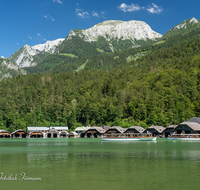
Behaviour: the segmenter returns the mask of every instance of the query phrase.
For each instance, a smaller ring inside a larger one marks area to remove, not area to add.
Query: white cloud
[[[137,4],[133,4],[133,3],[130,5],[128,5],[124,3],[123,3],[119,6],[118,7],[119,9],[124,12],[131,12],[138,11],[144,9],[144,7],[141,7]]]
[[[162,6],[158,6],[153,3],[152,4],[151,6],[148,6],[147,11],[151,13],[155,13],[158,14],[163,11],[163,10]]]
[[[88,18],[89,14],[88,12],[80,12],[76,14],[78,15],[78,16],[82,18]]]
[[[51,16],[48,14],[44,16],[44,18],[49,19],[53,21],[55,21],[52,16]]]
[[[101,17],[101,15],[104,19],[105,17],[104,16],[105,12],[103,11],[99,14],[98,12],[94,11],[93,10],[90,14],[88,11],[85,11],[81,8],[79,8],[79,3],[76,4],[77,7],[75,11],[76,15],[81,18],[91,18],[91,16],[96,17]]]
[[[16,44],[19,45],[19,43]]]
[[[32,37],[28,36],[28,38],[32,40]]]
[[[85,18],[89,18],[89,13],[87,11],[85,12],[84,13],[83,9],[78,8],[77,7],[75,12],[78,17]]]
[[[93,11],[91,14],[93,15],[91,16],[98,17],[99,17],[99,14],[97,12]]]
[[[39,33],[37,33],[37,36],[41,37],[41,34]]]
[[[142,7],[137,4],[132,3],[131,5],[128,5],[124,3],[123,3],[119,6],[117,6],[119,9],[125,13],[126,12],[132,12],[141,10],[145,10],[149,12],[149,13],[158,14],[162,12],[163,10],[162,6],[155,5],[153,2],[152,4],[145,7]]]
[[[56,2],[62,4],[62,1],[58,0],[53,0],[53,2]]]

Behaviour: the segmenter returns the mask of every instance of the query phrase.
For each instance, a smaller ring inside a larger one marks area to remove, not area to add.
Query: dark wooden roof
[[[85,133],[89,131],[95,130],[102,134],[106,132],[105,131],[102,127],[92,127],[88,129]]]
[[[111,128],[118,130],[120,133],[124,133],[124,132],[126,129],[119,126],[112,126]]]
[[[139,126],[131,126],[131,127],[127,129],[124,133],[126,133],[126,132],[130,130],[128,129],[134,129],[140,133],[144,132],[145,130],[143,127]]]
[[[200,131],[200,124],[196,122],[184,122],[180,124],[176,127],[176,128],[180,126],[185,125],[189,126],[192,130],[196,131]]]
[[[147,130],[151,129],[149,130],[153,129],[160,133],[161,133],[166,129],[162,126],[152,126],[148,127],[145,131],[149,131]]]
[[[179,125],[169,125],[169,126],[165,128],[163,132],[167,131],[168,130],[173,130]]]
[[[109,128],[110,130],[110,126],[104,125],[100,127],[102,127],[106,132]]]
[[[194,117],[190,119],[184,122],[195,122],[199,124],[200,124],[200,117]]]

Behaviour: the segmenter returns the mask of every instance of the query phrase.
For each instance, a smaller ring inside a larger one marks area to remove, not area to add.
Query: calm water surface
[[[200,189],[200,142],[192,142],[170,141],[166,139],[160,139],[156,142],[103,142],[99,139],[0,139],[0,173],[4,173],[4,176],[17,175],[17,181],[4,181],[0,180],[0,188],[8,190],[42,189],[45,190],[49,189],[84,190],[137,190],[155,190],[159,189],[166,190],[188,190],[190,189],[195,190]],[[20,181],[21,178],[20,173],[26,173],[26,177],[31,178],[41,178],[41,181]]]

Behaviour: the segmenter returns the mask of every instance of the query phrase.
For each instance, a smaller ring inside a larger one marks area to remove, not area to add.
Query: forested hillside
[[[166,38],[162,38],[160,42],[157,43],[152,46],[144,46],[136,48],[128,49],[121,52],[118,52],[106,54],[90,56],[81,60],[69,63],[68,63],[64,61],[62,63],[55,66],[50,69],[46,70],[53,73],[68,72],[73,72],[80,69],[78,67],[82,67],[81,71],[84,70],[89,70],[102,69],[106,70],[117,67],[117,66],[126,64],[130,62],[131,60],[135,60],[150,53],[158,50],[164,48],[168,48],[173,46],[177,44],[179,44],[197,39],[200,39],[200,28],[197,28],[193,30],[182,34],[178,34],[171,37]]]
[[[200,79],[200,58],[199,53],[200,49],[200,39],[176,45],[169,48],[162,48],[130,62],[126,64],[113,69],[76,72],[72,73],[66,72],[55,74],[38,74],[23,76],[19,76],[15,78],[4,80],[0,83],[0,123],[1,127],[10,131],[28,126],[40,126],[67,125],[72,129],[77,126],[84,125],[100,125],[105,124],[126,127],[139,124],[145,127],[153,124],[166,126],[170,124],[177,124],[194,116],[200,116]]]

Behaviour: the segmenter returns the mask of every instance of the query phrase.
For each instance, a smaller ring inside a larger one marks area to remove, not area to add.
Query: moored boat
[[[156,141],[156,137],[153,137],[152,134],[140,133],[126,133],[122,134],[114,133],[116,134],[112,133],[114,134],[104,134],[101,139],[103,141]]]
[[[195,140],[200,141],[200,134],[173,134],[169,137],[167,138],[170,140]]]

